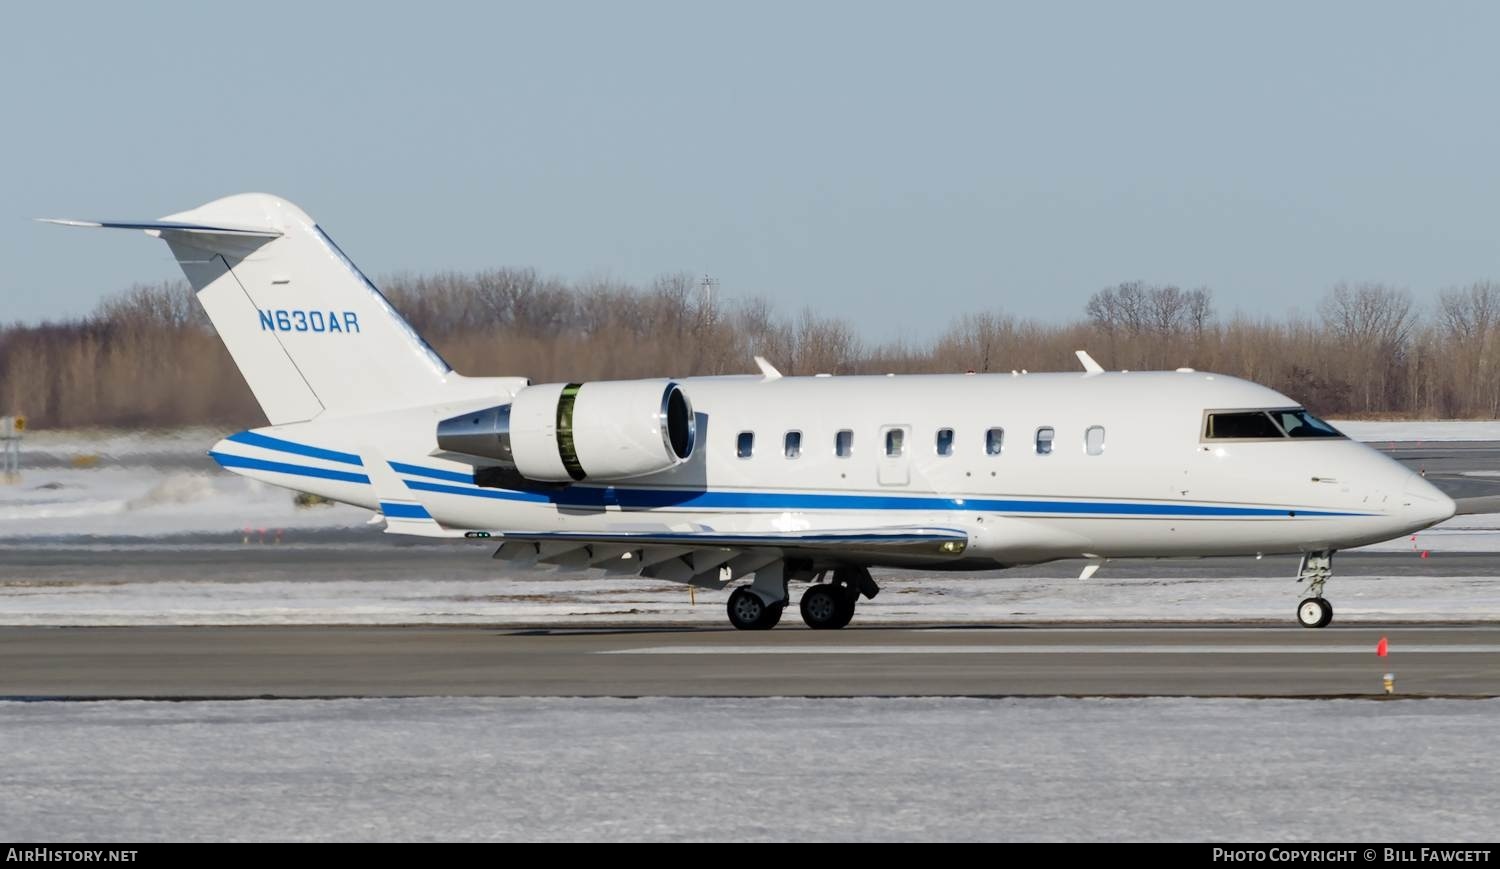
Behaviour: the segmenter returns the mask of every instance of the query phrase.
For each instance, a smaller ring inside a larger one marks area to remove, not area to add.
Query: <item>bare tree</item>
[[[1330,289],[1316,317],[1216,319],[1210,290],[1127,282],[1098,291],[1088,301],[1085,319],[1065,324],[1038,324],[992,310],[964,314],[934,342],[903,340],[879,346],[862,344],[850,323],[807,310],[788,315],[761,298],[706,301],[691,273],[668,274],[642,287],[603,278],[566,282],[522,268],[480,272],[396,276],[385,282],[392,302],[449,361],[466,374],[522,375],[543,382],[753,371],[752,355],[765,355],[786,373],[847,373],[1076,370],[1072,350],[1087,349],[1109,368],[1168,368],[1186,365],[1261,381],[1326,414],[1500,415],[1500,283],[1481,282],[1442,292],[1425,324],[1409,292],[1380,284],[1341,284]],[[24,411],[43,426],[111,425],[258,424],[260,411],[186,285],[173,283],[133,287],[103,302],[91,316],[67,322],[0,327],[0,412]]]
[[[1152,305],[1150,298],[1151,288],[1146,287],[1141,281],[1127,282],[1096,292],[1086,305],[1086,314],[1102,330],[1112,333],[1121,331],[1134,335],[1144,332],[1151,317],[1150,310]]]
[[[1376,283],[1351,284],[1342,282],[1332,287],[1320,305],[1319,310],[1326,324],[1335,336],[1353,342],[1375,342],[1387,349],[1402,349],[1418,319],[1413,312],[1413,301],[1408,291]]]
[[[1500,285],[1493,282],[1477,282],[1461,289],[1449,289],[1441,293],[1438,308],[1438,319],[1445,345],[1442,349],[1455,356],[1449,366],[1455,381],[1451,385],[1458,403],[1470,412],[1483,412],[1491,416],[1500,415],[1500,373],[1497,369],[1496,358],[1500,334]]]
[[[1212,297],[1212,291],[1206,287],[1200,287],[1190,291],[1186,295],[1186,313],[1187,325],[1197,335],[1202,335],[1212,323],[1214,316],[1214,311]]]
[[[1349,284],[1340,282],[1329,290],[1319,307],[1325,328],[1343,355],[1346,364],[1356,368],[1349,379],[1355,385],[1356,410],[1366,412],[1385,406],[1395,400],[1391,391],[1410,381],[1407,375],[1409,340],[1417,321],[1410,292],[1376,283]]]

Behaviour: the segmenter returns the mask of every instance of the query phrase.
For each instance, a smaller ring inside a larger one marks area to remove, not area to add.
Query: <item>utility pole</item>
[[[700,283],[703,293],[703,302],[705,309],[712,310],[713,300],[713,295],[719,284],[718,280],[705,273],[702,278]]]

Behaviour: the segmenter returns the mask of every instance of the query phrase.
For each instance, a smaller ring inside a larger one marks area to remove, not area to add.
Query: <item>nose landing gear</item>
[[[1308,597],[1300,602],[1297,609],[1297,617],[1300,624],[1308,628],[1322,628],[1330,624],[1333,618],[1333,606],[1323,596],[1324,585],[1332,575],[1332,551],[1307,552],[1303,555],[1299,571],[1298,582],[1308,581]]]
[[[1333,608],[1327,600],[1320,598],[1307,598],[1300,602],[1297,611],[1298,622],[1304,627],[1311,628],[1323,628],[1331,622],[1333,615]]]

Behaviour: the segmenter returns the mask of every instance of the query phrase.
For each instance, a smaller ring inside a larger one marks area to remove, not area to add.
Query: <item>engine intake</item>
[[[669,379],[536,385],[523,388],[510,403],[446,419],[437,424],[438,452],[480,467],[508,469],[529,481],[556,483],[628,479],[667,470],[691,458],[697,443],[696,418],[682,387]]]

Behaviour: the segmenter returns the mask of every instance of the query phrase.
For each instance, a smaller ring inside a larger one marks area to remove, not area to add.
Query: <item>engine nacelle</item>
[[[525,479],[547,483],[627,479],[667,470],[689,459],[697,443],[696,420],[689,401],[679,385],[669,380],[640,380],[527,386],[518,392],[511,403],[443,420],[436,429],[439,448],[445,454],[475,459],[475,465],[512,470]]]

